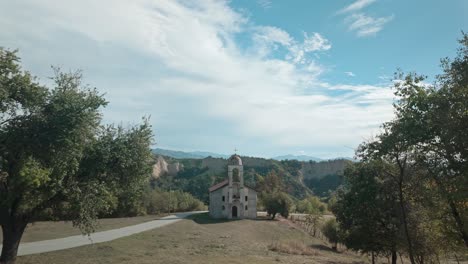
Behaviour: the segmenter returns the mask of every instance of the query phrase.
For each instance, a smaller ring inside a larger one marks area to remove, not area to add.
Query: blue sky
[[[140,122],[142,116],[151,116],[157,147],[179,150],[202,150],[229,154],[237,147],[239,154],[269,157],[284,154],[303,154],[326,158],[352,155],[358,144],[378,133],[379,125],[393,117],[392,104],[391,78],[397,68],[433,76],[439,72],[439,59],[446,56],[454,56],[461,30],[468,30],[468,0],[435,1],[347,0],[284,1],[252,0],[217,1],[211,0],[189,1],[150,0],[54,1],[20,0],[0,2],[0,46],[19,50],[24,68],[37,75],[44,84],[52,73],[50,65],[60,66],[65,70],[82,69],[87,83],[105,93],[110,103],[104,111],[104,121],[128,125]]]

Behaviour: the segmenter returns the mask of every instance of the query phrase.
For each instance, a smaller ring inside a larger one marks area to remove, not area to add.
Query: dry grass
[[[183,220],[171,225],[109,242],[49,253],[19,257],[18,264],[45,264],[78,263],[82,264],[107,263],[189,263],[199,264],[220,263],[251,263],[255,264],[272,263],[341,263],[345,264],[358,263],[364,263],[365,259],[357,255],[349,253],[337,253],[321,248],[325,246],[323,241],[315,239],[304,232],[292,226],[286,221],[253,220],[221,221],[212,220],[205,213],[189,219]],[[317,255],[301,254],[289,254],[268,249],[276,242],[282,244],[288,241],[299,241],[317,252]]]
[[[46,221],[42,222],[37,222],[29,224],[22,238],[22,242],[31,242],[52,239],[67,237],[67,236],[80,235],[81,231],[73,226],[71,222],[59,221]],[[98,226],[95,232],[109,230],[123,227],[137,224],[158,219],[162,217],[161,215],[149,215],[145,216],[120,218],[107,218],[98,220]],[[0,228],[0,242],[2,239],[2,232]]]
[[[275,242],[269,246],[269,249],[273,251],[290,254],[296,255],[317,256],[318,252],[307,245],[301,241],[293,240],[289,241],[285,241]]]

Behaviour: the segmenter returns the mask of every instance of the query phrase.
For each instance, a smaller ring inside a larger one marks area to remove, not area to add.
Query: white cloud
[[[308,59],[308,54],[314,52],[330,50],[332,46],[328,39],[314,31],[310,37],[305,31],[303,34],[304,41],[300,42],[295,40],[285,31],[277,27],[265,26],[255,27],[253,38],[255,44],[253,48],[257,54],[263,57],[266,57],[276,50],[281,46],[285,48],[288,52],[285,57],[288,60],[296,64],[307,64],[314,63]]]
[[[191,2],[136,0],[81,1],[77,2],[21,0],[0,2],[0,40],[8,39],[12,48],[18,47],[24,56],[23,61],[28,68],[42,73],[44,66],[52,64],[64,65],[68,68],[84,68],[87,81],[104,92],[111,103],[104,116],[109,121],[138,121],[141,115],[151,115],[156,131],[166,129],[174,132],[156,140],[164,145],[183,140],[192,148],[215,149],[219,144],[237,138],[265,140],[267,146],[313,148],[319,147],[336,148],[345,145],[355,145],[377,128],[380,123],[392,117],[392,92],[385,87],[365,85],[333,85],[319,79],[324,69],[313,55],[331,49],[333,45],[319,33],[304,34],[303,39],[296,39],[280,28],[256,25],[221,1],[207,0]],[[254,40],[253,47],[245,48],[235,40],[240,35]],[[274,56],[275,46],[286,50],[284,57]],[[352,30],[363,30],[368,24],[364,23]],[[50,71],[43,74],[49,77]],[[202,136],[211,133],[212,137]]]
[[[371,4],[377,0],[358,0],[353,3],[338,11],[339,14],[353,12],[358,11],[367,6]]]
[[[255,28],[255,32],[254,37],[256,41],[261,42],[270,43],[268,44],[275,43],[280,44],[286,47],[291,48],[295,46],[298,49],[304,50],[304,52],[325,51],[331,49],[332,46],[328,40],[317,32],[313,32],[311,37],[305,32],[303,33],[304,39],[302,43],[299,43],[295,40],[285,31],[279,28],[270,26],[260,26]]]
[[[257,0],[257,3],[264,9],[268,9],[272,7],[272,1],[270,0]]]
[[[261,27],[257,27],[257,33],[255,33],[254,37],[264,41],[268,43],[278,43],[285,46],[289,46],[292,44],[293,40],[291,36],[285,31],[279,28],[270,26],[259,26]]]
[[[375,18],[358,11],[375,2],[377,0],[358,0],[353,3],[338,11],[337,14],[349,14],[345,17],[344,21],[348,26],[348,30],[355,32],[358,37],[365,37],[375,35],[383,29],[383,26],[392,20],[394,16],[380,17]]]
[[[305,32],[304,34],[304,42],[303,46],[305,51],[308,52],[327,50],[328,50],[332,47],[328,40],[326,39],[318,33],[313,33],[313,34],[310,38]]]
[[[347,71],[348,72],[344,72],[347,76],[351,77],[355,77],[356,76],[353,72]]]
[[[356,32],[357,36],[363,37],[371,35],[375,35],[377,33],[382,30],[384,25],[393,19],[393,16],[375,18],[368,16],[364,14],[353,14],[345,19],[348,24],[348,30]]]

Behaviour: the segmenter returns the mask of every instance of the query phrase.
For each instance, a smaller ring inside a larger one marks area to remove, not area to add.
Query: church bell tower
[[[229,158],[228,163],[228,188],[229,192],[228,198],[230,211],[229,212],[229,218],[243,218],[244,212],[244,200],[241,198],[244,197],[244,191],[243,166],[241,158],[236,153]]]

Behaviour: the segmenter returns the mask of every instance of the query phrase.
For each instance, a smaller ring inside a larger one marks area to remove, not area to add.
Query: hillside
[[[174,224],[135,235],[108,242],[41,254],[19,257],[18,264],[30,264],[69,263],[73,259],[77,263],[89,264],[94,263],[193,263],[197,264],[214,263],[251,263],[255,264],[272,263],[321,263],[325,264],[332,263],[365,263],[366,258],[346,251],[334,252],[330,249],[330,245],[323,240],[311,236],[288,221],[270,221],[262,219],[253,220],[217,221],[207,219],[205,214],[191,219],[186,219]],[[283,246],[283,250],[277,250],[274,246]]]
[[[244,175],[245,183],[251,186],[256,186],[259,179],[271,172],[276,172],[281,178],[288,193],[294,197],[300,199],[310,194],[316,194],[325,197],[332,191],[336,189],[341,182],[341,176],[345,167],[350,161],[342,159],[316,162],[312,161],[305,162],[294,160],[286,160],[282,161],[253,157],[242,157],[244,168]],[[190,193],[205,202],[208,202],[208,193],[207,189],[212,185],[226,178],[227,159],[210,157],[201,159],[197,158],[183,159],[179,159],[171,157],[156,155],[155,158],[156,162],[153,169],[153,176],[152,185],[168,190],[182,190]]]

